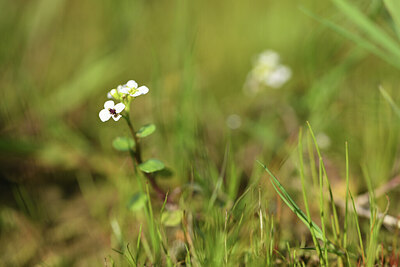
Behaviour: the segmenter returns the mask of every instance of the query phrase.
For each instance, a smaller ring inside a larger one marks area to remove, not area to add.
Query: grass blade
[[[340,11],[344,14],[363,31],[372,39],[378,44],[379,44],[399,60],[400,56],[400,48],[399,44],[395,41],[381,29],[376,25],[366,16],[358,9],[349,3],[345,0],[333,0],[334,3]]]
[[[322,230],[313,222],[311,222],[311,226],[309,223],[307,217],[294,201],[289,195],[278,180],[266,166],[259,161],[257,161],[267,172],[270,176],[270,179],[274,188],[278,194],[281,198],[292,211],[298,216],[301,221],[306,224],[307,227],[312,227],[314,231],[317,238],[321,240],[325,240],[323,239]]]
[[[316,237],[314,230],[311,224],[312,222],[307,198],[305,181],[304,174],[303,154],[302,137],[302,130],[301,128],[299,132],[298,149],[299,153],[300,169],[300,178],[301,176],[302,189],[304,204],[306,211],[310,230],[314,245],[315,245],[317,252],[322,261],[323,257],[321,253],[321,249]]]
[[[345,151],[346,171],[346,185],[345,208],[344,225],[343,244],[344,249],[346,250],[347,246],[347,241],[348,221],[348,209],[349,189],[349,168],[348,149],[348,144],[346,141],[345,146]]]
[[[380,92],[385,99],[391,106],[394,111],[399,118],[400,118],[400,109],[395,103],[392,98],[382,86],[379,86],[379,88]]]
[[[356,34],[351,32],[344,28],[326,19],[321,18],[317,16],[308,10],[302,7],[299,8],[307,15],[311,17],[319,22],[335,31],[344,37],[350,40],[355,43],[360,47],[374,54],[391,65],[399,69],[400,69],[400,64],[399,60],[393,57],[379,47],[373,43]]]
[[[338,219],[337,212],[333,195],[332,190],[325,167],[319,148],[316,138],[309,122],[307,122],[308,128],[314,142],[315,147],[317,152],[320,163],[320,166],[322,170],[322,175],[326,177],[325,178],[327,183],[329,194],[331,204],[331,208],[333,213],[335,225],[332,226],[336,228],[336,232],[339,236],[340,232],[340,231]],[[319,183],[322,183],[321,179]]]
[[[354,212],[354,216],[356,224],[358,236],[359,238],[360,247],[362,254],[363,266],[365,263],[365,259],[364,248],[359,223],[356,207],[354,199],[350,191],[349,192],[349,193],[351,200]]]
[[[400,1],[396,0],[385,0],[383,1],[392,18],[394,22],[394,26],[397,34],[400,39]]]

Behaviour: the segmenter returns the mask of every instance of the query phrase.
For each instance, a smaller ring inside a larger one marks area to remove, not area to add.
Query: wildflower
[[[107,93],[107,98],[112,99],[123,102],[127,105],[129,105],[131,98],[132,97],[136,97],[142,95],[147,94],[149,91],[148,87],[144,86],[142,86],[138,87],[138,84],[133,80],[129,80],[126,84],[122,85],[118,85],[117,89],[113,89]]]
[[[120,100],[120,94],[119,94],[117,89],[113,89],[107,94],[109,95],[107,95],[109,99],[111,99]]]
[[[228,116],[226,120],[226,123],[229,128],[234,130],[240,128],[242,121],[240,116],[236,114],[232,114]]]
[[[124,85],[118,88],[118,91],[123,94],[128,94],[132,97],[135,97],[146,94],[150,91],[149,90],[146,86],[142,86],[138,87],[138,85],[134,80],[130,80]]]
[[[119,114],[125,109],[125,105],[123,103],[119,103],[115,105],[113,100],[109,100],[104,103],[104,109],[99,112],[99,116],[102,122],[108,121],[111,117],[116,121],[118,121],[122,116]]]
[[[271,87],[276,89],[279,88],[291,78],[291,72],[290,68],[280,63],[280,56],[276,52],[271,50],[267,50],[260,54],[257,58],[253,65],[253,69],[251,70],[248,76],[246,81],[245,88],[246,93],[253,94],[257,93],[263,86]]]
[[[322,132],[317,134],[316,139],[318,145],[321,149],[325,149],[330,147],[331,143],[331,139],[330,138],[326,133]]]

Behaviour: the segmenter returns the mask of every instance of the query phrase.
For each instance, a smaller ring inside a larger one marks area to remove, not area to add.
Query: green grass
[[[295,2],[288,0],[243,2],[205,0],[201,1],[95,1],[35,0],[26,2],[0,0],[0,31],[4,40],[0,44],[0,175],[1,189],[0,216],[0,266],[183,266],[281,266],[346,266],[392,264],[399,263],[398,230],[385,226],[382,214],[397,217],[399,196],[397,186],[386,191],[387,198],[374,193],[376,188],[386,184],[398,175],[400,132],[399,116],[400,16],[396,0],[375,1],[345,0]],[[158,158],[171,171],[171,175],[159,176],[156,181],[168,194],[168,199],[160,199],[131,161],[129,151],[116,151],[112,144],[115,137],[131,135],[124,121],[101,123],[98,117],[108,90],[130,79],[149,86],[150,93],[133,101],[130,114],[134,127],[154,123],[156,131],[141,142],[143,159]],[[291,80],[280,89],[266,89],[254,97],[243,94],[243,87],[255,56],[267,49],[276,50],[293,74]],[[242,125],[234,131],[227,126],[226,119],[230,114],[239,114]],[[368,191],[369,204],[360,204],[357,197]]]

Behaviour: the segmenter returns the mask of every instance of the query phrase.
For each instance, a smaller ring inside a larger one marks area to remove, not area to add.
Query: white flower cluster
[[[138,87],[138,84],[133,80],[129,80],[126,84],[117,86],[117,89],[113,89],[108,93],[108,97],[117,99],[121,97],[127,97],[128,95],[132,97],[135,97],[146,94],[150,91],[149,90],[146,86],[142,86]]]
[[[129,107],[131,100],[141,95],[148,94],[149,90],[146,86],[142,86],[138,87],[138,84],[133,80],[129,80],[125,85],[119,85],[116,89],[112,89],[107,95],[108,99],[114,99],[106,101],[104,105],[104,109],[99,112],[99,116],[102,122],[108,121],[112,117],[117,122],[122,116],[120,113],[125,110],[125,111],[129,111]],[[120,103],[115,104],[113,100],[119,101]]]
[[[275,89],[279,88],[291,78],[292,73],[290,68],[280,63],[280,58],[279,54],[274,51],[270,50],[266,50],[258,56],[253,65],[253,68],[248,75],[245,86],[245,92],[249,94],[256,94],[264,86],[270,87]]]

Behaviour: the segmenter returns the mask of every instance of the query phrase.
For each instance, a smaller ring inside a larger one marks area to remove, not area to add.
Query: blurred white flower
[[[135,97],[146,94],[150,91],[149,90],[146,86],[142,86],[138,87],[138,85],[134,80],[130,80],[124,85],[120,86],[117,88],[118,92],[122,93],[123,94],[128,94],[133,97]]]
[[[109,100],[104,103],[104,109],[99,112],[99,116],[102,122],[108,121],[111,117],[116,121],[118,121],[122,116],[119,114],[125,109],[125,105],[123,103],[119,103],[115,105],[113,100]]]
[[[270,50],[267,50],[259,54],[257,61],[265,65],[272,66],[276,66],[278,65],[280,61],[280,57],[279,54],[274,51]]]
[[[317,134],[316,139],[318,145],[321,149],[325,149],[329,147],[331,144],[331,140],[328,135],[327,135],[323,132]]]
[[[270,87],[275,89],[279,88],[291,78],[292,73],[290,68],[280,63],[280,56],[274,51],[270,50],[266,50],[258,56],[253,65],[253,68],[248,75],[245,86],[245,92],[249,94],[256,94],[264,86]]]
[[[271,72],[269,76],[265,78],[265,84],[271,87],[275,88],[279,88],[287,81],[288,81],[291,76],[291,71],[288,67],[281,65]]]
[[[240,128],[241,124],[242,124],[241,117],[239,115],[235,114],[232,114],[227,117],[226,122],[227,126],[231,129],[236,129]]]

